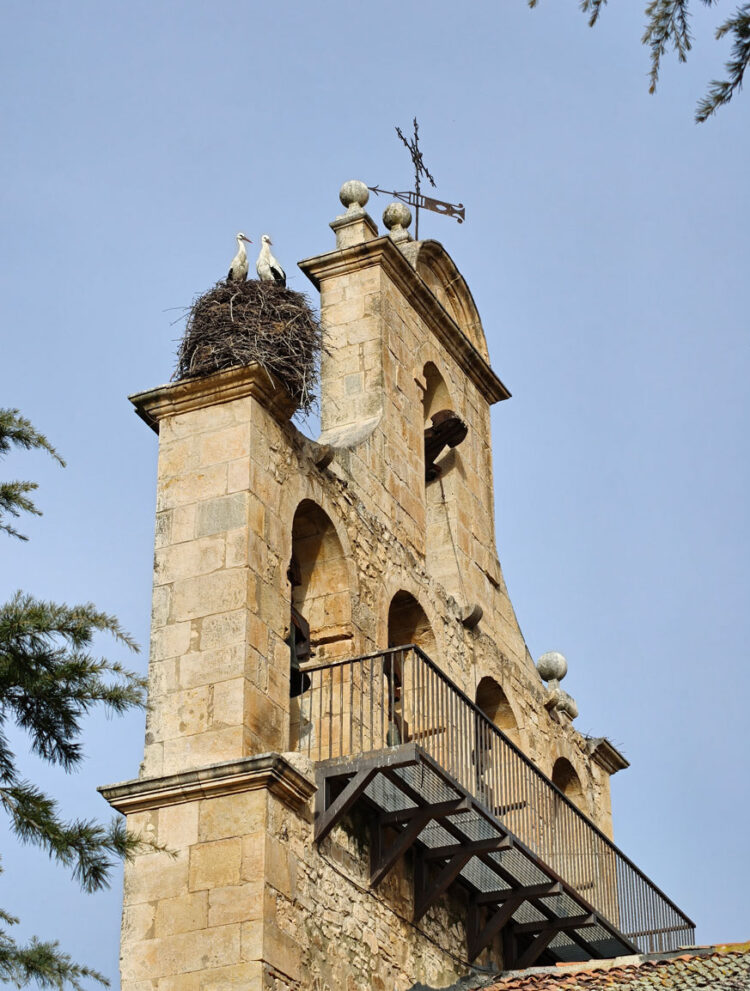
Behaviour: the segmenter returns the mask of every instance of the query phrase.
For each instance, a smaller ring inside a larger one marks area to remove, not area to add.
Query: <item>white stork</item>
[[[256,271],[261,281],[273,281],[283,286],[286,286],[286,276],[282,267],[276,258],[271,254],[270,247],[272,243],[270,236],[264,233],[261,239],[262,243],[262,247],[256,263]]]
[[[248,271],[248,260],[246,250],[243,242],[252,243],[243,232],[238,232],[236,236],[238,247],[238,252],[232,260],[227,277],[227,282],[242,282],[246,280]]]

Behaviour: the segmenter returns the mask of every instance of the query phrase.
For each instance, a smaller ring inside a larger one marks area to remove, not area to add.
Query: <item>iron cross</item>
[[[426,196],[421,193],[421,182],[423,177],[429,181],[432,187],[436,187],[436,182],[424,163],[422,153],[419,146],[417,117],[413,120],[414,132],[413,140],[407,140],[400,128],[396,126],[395,130],[399,138],[410,152],[415,174],[415,191],[392,191],[382,190],[378,186],[368,187],[373,193],[390,195],[414,207],[415,211],[415,239],[419,240],[419,211],[421,207],[446,216],[453,217],[461,224],[465,219],[465,209],[463,204],[452,204]]]

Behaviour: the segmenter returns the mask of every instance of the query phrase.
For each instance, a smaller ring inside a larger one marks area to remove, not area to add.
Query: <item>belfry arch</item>
[[[504,691],[498,682],[489,675],[481,679],[476,691],[476,704],[493,724],[519,746],[519,731],[518,724],[509,701]]]
[[[427,731],[425,720],[430,718],[419,701],[425,693],[428,676],[428,669],[423,661],[412,651],[390,651],[383,660],[384,694],[388,726],[386,743],[390,746],[407,742],[417,730],[417,736]],[[436,644],[433,630],[426,614],[415,597],[408,592],[401,590],[391,599],[388,615],[388,648],[394,648],[414,644],[422,649],[431,659],[435,660]]]
[[[289,645],[290,745],[311,748],[321,743],[321,725],[316,726],[313,716],[314,696],[321,697],[321,679],[306,670],[310,662],[331,660],[352,653],[351,595],[347,563],[343,548],[330,517],[312,500],[306,499],[299,504],[292,522],[292,550],[287,572],[290,590],[290,613],[287,641]]]
[[[460,456],[457,448],[466,435],[466,426],[457,415],[446,381],[434,362],[428,361],[425,365],[422,374],[425,387],[423,398],[423,415],[425,431],[425,552],[428,571],[454,596],[461,597],[459,563],[456,550],[457,508],[455,481],[452,477]]]
[[[552,781],[566,797],[582,811],[586,811],[586,801],[582,785],[579,777],[573,766],[567,758],[561,757],[554,764],[551,777]]]
[[[310,651],[318,660],[327,659],[351,652],[352,638],[351,607],[351,593],[347,562],[342,545],[330,517],[312,500],[306,499],[301,502],[295,513],[292,526],[292,552],[288,573],[291,589],[291,605],[309,624]]]
[[[434,634],[427,615],[415,597],[408,592],[402,590],[395,594],[391,601],[388,614],[388,647],[395,647],[413,643],[422,648],[434,660],[436,643]]]

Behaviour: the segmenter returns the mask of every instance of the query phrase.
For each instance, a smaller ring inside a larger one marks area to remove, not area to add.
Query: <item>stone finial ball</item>
[[[550,651],[541,655],[536,664],[537,670],[540,676],[544,681],[557,680],[562,680],[567,673],[568,667],[566,659],[561,653],[554,651]]]
[[[348,209],[359,207],[363,208],[369,200],[369,191],[366,185],[362,182],[358,180],[350,180],[342,184],[339,195],[341,203]]]
[[[412,221],[412,215],[407,205],[401,202],[395,201],[388,204],[383,213],[383,222],[387,229],[392,230],[400,228],[404,229],[408,228]]]

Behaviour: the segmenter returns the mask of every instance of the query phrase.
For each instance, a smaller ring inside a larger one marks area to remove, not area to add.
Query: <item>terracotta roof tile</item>
[[[750,943],[693,948],[669,954],[654,954],[583,963],[565,964],[522,972],[509,973],[481,986],[484,991],[617,991],[696,991],[704,988],[713,991],[750,991]]]

